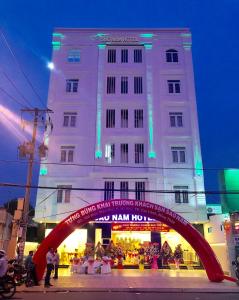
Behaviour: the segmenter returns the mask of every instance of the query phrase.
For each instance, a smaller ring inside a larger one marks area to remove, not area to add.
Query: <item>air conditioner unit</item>
[[[220,204],[210,204],[206,206],[207,210],[207,213],[210,214],[222,214],[222,209]]]

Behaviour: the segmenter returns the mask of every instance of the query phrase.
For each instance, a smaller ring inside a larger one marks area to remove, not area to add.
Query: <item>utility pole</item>
[[[27,181],[26,186],[24,203],[22,221],[22,228],[21,241],[23,246],[22,249],[21,253],[19,255],[20,262],[23,258],[24,250],[25,246],[27,229],[29,214],[30,194],[31,190],[32,178],[34,159],[35,153],[36,139],[38,123],[38,118],[43,114],[47,113],[51,113],[53,112],[49,109],[42,109],[34,108],[32,109],[22,109],[21,111],[23,112],[34,113],[33,129],[31,142],[29,143],[30,145],[30,150],[28,153],[29,155],[28,162]]]

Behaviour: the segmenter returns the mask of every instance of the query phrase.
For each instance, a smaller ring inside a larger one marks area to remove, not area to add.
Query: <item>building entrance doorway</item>
[[[127,200],[120,199],[118,200],[112,200],[99,202],[80,209],[66,218],[54,228],[51,232],[43,241],[34,256],[34,261],[37,266],[37,274],[39,279],[43,277],[46,262],[45,257],[49,247],[56,248],[77,228],[80,228],[90,222],[102,217],[119,213],[139,214],[159,221],[173,229],[177,232],[188,242],[198,255],[206,271],[209,280],[215,282],[219,282],[225,279],[230,279],[224,275],[222,268],[210,246],[201,234],[185,219],[176,213],[164,207],[147,201]]]

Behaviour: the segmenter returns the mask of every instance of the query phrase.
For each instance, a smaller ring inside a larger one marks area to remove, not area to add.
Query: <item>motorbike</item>
[[[239,282],[239,261],[235,260],[237,261],[232,261],[232,264],[234,267],[235,274]]]
[[[30,272],[27,270],[20,264],[15,260],[10,260],[8,261],[9,267],[7,273],[7,275],[11,277],[14,281],[17,286],[19,286],[25,283],[26,287],[34,286],[33,285],[33,281],[30,275]]]
[[[13,297],[16,292],[16,285],[13,279],[8,275],[3,276],[5,277],[0,278],[0,295],[5,299],[9,299]]]

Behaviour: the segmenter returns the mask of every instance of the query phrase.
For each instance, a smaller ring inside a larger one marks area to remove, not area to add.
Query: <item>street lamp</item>
[[[48,61],[47,66],[50,70],[54,70],[55,68],[55,66],[53,62],[49,62]]]

